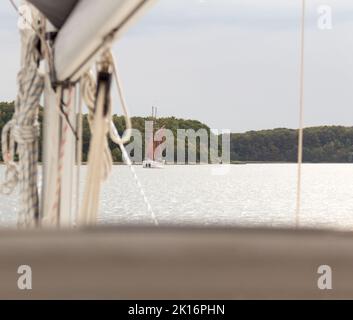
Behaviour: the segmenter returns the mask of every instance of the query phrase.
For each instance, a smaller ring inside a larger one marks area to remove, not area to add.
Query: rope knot
[[[27,144],[32,143],[39,137],[40,133],[40,129],[38,123],[36,123],[32,125],[23,125],[15,124],[12,129],[12,133],[16,142],[19,144]]]

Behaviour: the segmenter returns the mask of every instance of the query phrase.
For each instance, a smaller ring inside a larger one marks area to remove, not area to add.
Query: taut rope
[[[299,110],[299,119],[298,142],[298,154],[297,177],[297,188],[296,211],[296,218],[295,222],[296,224],[296,228],[299,228],[300,224],[301,199],[302,174],[303,147],[303,121],[304,99],[304,74],[305,52],[305,18],[306,4],[306,0],[302,0],[301,28],[301,36],[300,69],[300,90],[299,95],[300,93]]]
[[[111,122],[110,133],[110,137],[120,148],[122,152],[123,157],[123,161],[128,165],[132,175],[143,199],[146,206],[147,210],[150,215],[153,222],[157,227],[159,224],[157,217],[153,210],[151,205],[148,199],[141,183],[133,166],[130,158],[123,143],[129,142],[131,133],[131,120],[128,113],[128,109],[126,104],[124,91],[119,74],[116,61],[111,53],[111,57],[113,66],[113,73],[120,99],[121,106],[124,114],[127,128],[122,137],[121,138],[112,120]]]

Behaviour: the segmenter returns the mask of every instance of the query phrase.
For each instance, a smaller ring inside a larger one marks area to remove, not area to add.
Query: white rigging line
[[[128,109],[126,103],[125,96],[118,70],[116,62],[112,53],[111,52],[111,57],[113,69],[113,75],[116,83],[120,101],[123,111],[126,123],[126,130],[121,138],[113,122],[111,122],[110,131],[110,137],[114,142],[118,144],[122,152],[123,160],[128,166],[130,170],[146,206],[148,212],[151,216],[153,222],[157,227],[159,224],[158,220],[147,197],[139,178],[133,166],[130,158],[125,148],[124,143],[130,142],[131,132],[131,120],[128,113]]]
[[[296,212],[295,223],[297,229],[300,225],[301,199],[302,175],[303,146],[303,122],[304,100],[304,75],[305,53],[305,18],[306,4],[306,0],[302,0],[301,26],[300,63],[300,85],[299,92],[300,96],[299,105],[299,119],[298,142],[298,152],[297,175],[297,191],[296,208]]]

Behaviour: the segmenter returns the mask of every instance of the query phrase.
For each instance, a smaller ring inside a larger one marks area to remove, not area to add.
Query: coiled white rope
[[[18,93],[15,105],[15,111],[12,120],[5,125],[2,134],[2,151],[4,160],[6,165],[5,182],[1,187],[1,191],[7,194],[11,193],[19,182],[20,188],[20,207],[18,219],[18,227],[30,227],[37,226],[39,222],[39,205],[37,181],[38,142],[39,134],[38,113],[39,105],[39,101],[44,88],[44,77],[38,71],[38,62],[41,55],[37,48],[37,45],[39,40],[35,32],[30,29],[23,29],[21,33],[22,50],[21,69],[17,76],[18,88]],[[16,150],[19,157],[19,164],[17,165],[14,161]]]
[[[123,144],[130,141],[132,124],[129,115],[124,93],[114,57],[110,52],[106,52],[105,57],[110,65],[113,67],[113,75],[116,83],[120,101],[126,123],[126,129],[121,137],[120,136],[111,118],[111,105],[108,117],[108,124],[105,120],[98,121],[95,117],[100,115],[100,111],[94,110],[95,102],[97,107],[101,107],[104,102],[98,100],[102,97],[98,91],[96,103],[95,98],[97,84],[93,77],[92,73],[86,73],[81,79],[81,94],[89,110],[89,121],[92,134],[90,150],[87,181],[81,208],[78,219],[79,224],[92,224],[96,223],[97,214],[101,181],[105,180],[111,170],[112,164],[112,159],[108,143],[106,139],[107,133],[114,143],[118,144],[122,152],[124,162],[128,165],[145,203],[147,210],[150,214],[154,224],[158,226],[158,221],[150,203],[145,193],[127,152]],[[97,167],[103,164],[103,170]],[[104,158],[100,158],[102,154]]]
[[[93,129],[94,116],[95,112],[94,107],[95,109],[95,104],[97,85],[95,80],[91,72],[88,72],[83,75],[81,79],[80,84],[81,95],[88,109],[88,122],[90,127],[91,133]],[[103,160],[102,164],[103,164],[102,176],[101,178],[103,181],[107,179],[108,176],[111,171],[112,165],[112,158],[107,139],[104,139],[103,146]]]
[[[81,209],[78,216],[78,225],[88,225],[95,224],[97,219],[100,193],[101,185],[101,181],[106,177],[103,166],[104,160],[104,151],[107,146],[108,119],[110,119],[110,115],[104,113],[104,108],[106,95],[108,88],[108,83],[100,83],[97,94],[96,107],[94,111],[94,116],[91,128],[91,136],[90,147],[88,157],[88,164],[85,188],[82,203]],[[112,161],[110,151],[109,153],[110,166]]]

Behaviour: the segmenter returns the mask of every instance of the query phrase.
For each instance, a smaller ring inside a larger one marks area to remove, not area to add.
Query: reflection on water
[[[167,166],[163,169],[144,169],[138,166],[135,168],[160,224],[171,224],[182,225],[189,224],[204,225],[281,226],[293,226],[295,220],[296,164],[247,164],[247,165],[231,165],[228,170],[215,170],[215,166]],[[303,187],[301,220],[302,226],[353,229],[353,164],[304,164],[303,169]],[[109,180],[104,183],[101,199],[101,212],[98,223],[131,224],[153,224],[143,200],[127,166],[115,166]],[[4,226],[15,225],[17,206],[17,194],[10,196],[0,196],[0,223]],[[1,176],[5,168],[0,167]],[[83,175],[87,167],[82,167]]]

